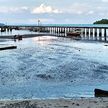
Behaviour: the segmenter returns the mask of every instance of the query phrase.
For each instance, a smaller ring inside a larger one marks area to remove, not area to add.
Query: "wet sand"
[[[90,98],[88,99],[82,98],[80,99],[60,99],[44,100],[24,100],[8,101],[0,101],[0,108],[108,108],[108,98]]]

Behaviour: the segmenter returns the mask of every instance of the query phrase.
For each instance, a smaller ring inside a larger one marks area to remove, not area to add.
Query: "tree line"
[[[104,19],[97,21],[92,24],[108,24],[108,19]]]

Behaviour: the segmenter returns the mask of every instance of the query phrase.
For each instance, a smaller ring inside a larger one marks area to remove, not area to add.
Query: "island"
[[[108,19],[104,19],[97,21],[92,24],[108,24]]]
[[[6,24],[0,23],[0,26],[4,26]]]

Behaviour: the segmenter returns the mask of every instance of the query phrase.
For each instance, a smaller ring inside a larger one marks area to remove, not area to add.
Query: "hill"
[[[104,19],[97,21],[92,24],[108,24],[108,19]]]
[[[6,24],[0,23],[0,26],[4,26]]]

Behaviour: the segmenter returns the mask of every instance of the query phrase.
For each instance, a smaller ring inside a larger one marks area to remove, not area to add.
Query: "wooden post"
[[[106,39],[107,35],[106,28],[104,30],[104,40],[107,41],[107,37]]]
[[[53,29],[53,33],[55,34],[55,26]]]
[[[58,27],[56,27],[56,35],[58,32]]]
[[[61,27],[59,27],[59,34],[61,37]]]
[[[56,29],[56,33],[57,35],[58,30],[57,26]]]
[[[93,39],[93,28],[91,28],[90,31],[90,39]]]
[[[57,27],[57,35],[59,32],[59,27]]]
[[[50,27],[50,32],[52,35],[52,27]]]
[[[71,28],[69,26],[69,32],[71,32]]]
[[[100,27],[99,32],[99,39],[101,42],[102,38],[102,29]]]
[[[86,34],[88,40],[89,38],[89,28],[86,28]]]
[[[55,35],[55,26],[53,29],[54,32],[53,32]]]
[[[70,28],[70,32],[72,32],[72,28]]]
[[[83,28],[82,31],[82,35],[84,39],[86,34],[85,30],[87,29]]]
[[[54,27],[52,27],[52,35],[54,32]]]
[[[57,26],[56,28],[56,35],[57,33]]]
[[[51,29],[52,28],[48,27],[49,29],[49,33],[51,33]]]
[[[96,27],[94,33],[95,37],[94,35],[96,41],[97,39],[97,29]]]
[[[67,36],[65,35],[66,33],[66,28],[64,28],[64,36]]]
[[[65,28],[63,28],[64,35],[65,37]]]
[[[89,28],[85,29],[87,30],[86,33],[88,36],[89,34]]]
[[[65,36],[67,36],[68,28],[67,26],[65,29]]]
[[[58,29],[57,33],[59,34],[59,26]]]

